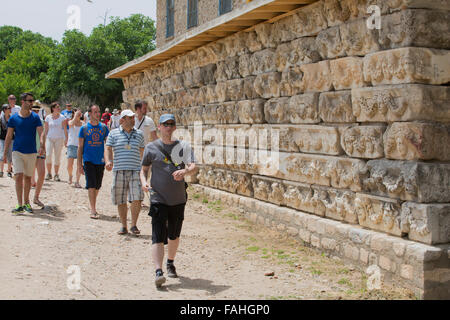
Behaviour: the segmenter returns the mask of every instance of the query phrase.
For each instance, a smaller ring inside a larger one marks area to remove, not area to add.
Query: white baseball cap
[[[122,119],[122,118],[127,116],[128,117],[134,117],[135,115],[135,114],[132,110],[128,109],[127,110],[123,110],[120,116],[120,119]]]

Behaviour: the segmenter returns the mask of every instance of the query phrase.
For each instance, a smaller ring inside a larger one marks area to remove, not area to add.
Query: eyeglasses
[[[166,123],[168,122],[161,124],[165,127],[174,127],[176,124],[172,122],[170,123]]]
[[[8,100],[16,100],[16,98],[8,98]]]
[[[32,99],[30,100],[29,98],[29,100],[25,100],[23,101],[30,102],[34,102],[36,100]]]

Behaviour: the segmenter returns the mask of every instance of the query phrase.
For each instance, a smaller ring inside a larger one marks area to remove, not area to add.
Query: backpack
[[[8,126],[4,127],[4,117],[2,116],[0,120],[1,124],[0,122],[0,140],[6,140],[7,131],[7,127]]]

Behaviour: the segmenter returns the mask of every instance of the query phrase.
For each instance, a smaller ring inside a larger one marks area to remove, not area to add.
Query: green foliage
[[[155,37],[156,33],[155,22],[150,18],[137,13],[125,19],[113,16],[109,24],[96,26],[88,37],[77,30],[66,31],[61,42],[57,43],[51,39],[30,31],[23,31],[19,28],[10,26],[0,26],[0,102],[5,102],[8,94],[20,95],[23,91],[29,91],[35,93],[35,98],[48,102],[71,96],[79,96],[86,100],[92,101],[103,107],[109,107],[116,106],[121,102],[123,87],[122,81],[115,79],[109,80],[105,79],[105,74],[111,70],[147,53],[155,48]]]

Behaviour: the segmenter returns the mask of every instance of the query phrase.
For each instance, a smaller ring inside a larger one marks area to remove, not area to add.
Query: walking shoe
[[[33,210],[30,204],[26,204],[22,207],[23,209],[24,210],[29,213],[33,213]]]
[[[45,179],[46,181],[47,179],[47,181],[52,179],[52,175],[51,174],[47,174],[46,178]]]
[[[54,177],[54,181],[59,182],[61,181],[59,177],[60,176],[56,174]]]
[[[12,172],[10,171],[8,171],[7,176],[10,178],[12,178]]]
[[[12,211],[13,214],[19,214],[24,212],[24,208],[21,206],[17,205]]]
[[[166,268],[167,266],[167,273],[168,277],[172,278],[176,278],[178,277],[176,272],[176,268],[173,263],[167,263]]]
[[[165,277],[163,275],[163,271],[159,269],[159,270],[156,271],[155,284],[157,288],[160,288],[166,281]]]

